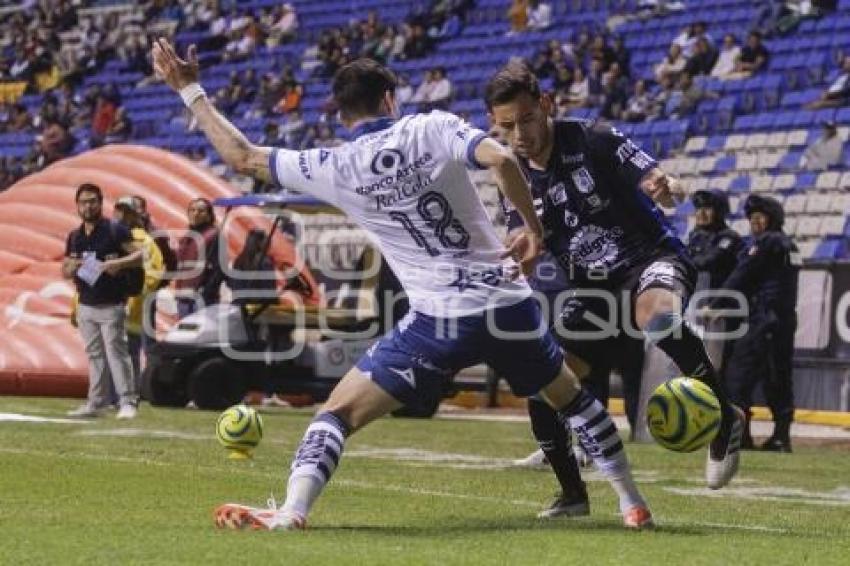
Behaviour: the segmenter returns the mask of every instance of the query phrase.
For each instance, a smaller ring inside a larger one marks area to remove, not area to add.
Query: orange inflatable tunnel
[[[104,215],[111,215],[113,202],[122,195],[140,195],[146,199],[149,213],[157,227],[168,231],[176,237],[186,230],[186,209],[191,198],[202,197],[210,199],[237,196],[237,191],[226,182],[182,156],[151,147],[113,144],[57,163],[46,169],[21,180],[0,196],[0,394],[64,396],[86,396],[88,364],[82,342],[68,315],[74,290],[71,283],[61,278],[60,269],[68,233],[80,224],[73,198],[76,188],[84,182],[98,184],[104,192]],[[228,224],[224,234],[230,259],[242,248],[247,231],[255,226],[269,230],[272,222],[260,214]],[[286,238],[274,238],[271,254],[280,268],[298,263],[293,246]],[[308,302],[319,302],[315,292]]]

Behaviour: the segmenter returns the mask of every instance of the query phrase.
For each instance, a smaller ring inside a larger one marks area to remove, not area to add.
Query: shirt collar
[[[378,118],[362,122],[352,129],[352,134],[353,138],[357,138],[363,135],[386,129],[390,127],[395,121],[392,117],[381,117]]]

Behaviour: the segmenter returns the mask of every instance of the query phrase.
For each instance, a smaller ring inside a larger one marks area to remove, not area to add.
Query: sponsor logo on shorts
[[[299,153],[298,161],[298,165],[301,173],[304,178],[308,180],[312,180],[312,173],[308,155],[305,151]]]

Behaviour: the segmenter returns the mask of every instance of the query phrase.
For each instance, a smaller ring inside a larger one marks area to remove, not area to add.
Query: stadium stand
[[[512,56],[536,61],[552,41],[568,47],[566,65],[587,65],[598,33],[604,37],[604,54],[626,64],[631,80],[655,81],[655,67],[688,25],[703,21],[713,43],[732,33],[741,45],[757,20],[757,8],[747,0],[683,3],[680,11],[664,13],[641,12],[636,0],[553,0],[551,27],[508,34],[507,0],[483,0],[448,3],[449,13],[433,14],[419,4],[398,0],[294,0],[290,5],[297,16],[297,32],[289,39],[264,40],[283,13],[278,0],[223,1],[219,12],[204,2],[155,1],[144,3],[98,0],[68,4],[66,11],[46,18],[54,23],[53,32],[42,44],[55,47],[55,61],[76,57],[66,74],[75,77],[75,87],[66,94],[50,76],[35,75],[26,94],[19,96],[20,86],[4,85],[6,128],[0,135],[0,151],[4,157],[0,183],[5,184],[58,158],[46,152],[51,113],[69,97],[77,110],[68,129],[75,154],[115,139],[182,152],[234,181],[243,190],[266,190],[227,171],[184,111],[178,98],[151,77],[146,51],[152,37],[171,34],[182,52],[190,43],[199,44],[206,88],[253,140],[304,148],[343,137],[328,99],[331,71],[344,59],[364,52],[384,58],[415,87],[429,69],[444,68],[453,86],[450,109],[482,127],[488,122],[481,98],[486,77]],[[841,59],[850,49],[850,0],[839,1],[835,12],[803,21],[790,32],[764,39],[770,57],[766,70],[740,80],[721,80],[707,74],[694,77],[694,87],[702,93],[688,115],[677,115],[675,99],[688,93],[652,88],[663,104],[652,120],[636,123],[622,122],[599,98],[596,105],[569,109],[571,116],[593,119],[602,114],[615,118],[618,128],[664,160],[664,166],[686,179],[692,189],[718,188],[740,198],[754,190],[779,197],[788,207],[789,221],[809,258],[834,259],[850,253],[846,200],[850,179],[841,168],[818,175],[801,169],[800,158],[807,145],[817,138],[823,121],[837,121],[841,138],[847,140],[850,107],[807,109],[840,74]],[[33,23],[31,12],[3,8],[7,68],[17,62],[13,32]],[[121,137],[97,128],[98,115],[114,113],[121,107],[130,121]],[[29,127],[11,128],[16,105],[34,119]],[[545,87],[556,91],[563,86],[550,70],[540,72]],[[687,228],[687,204],[671,212],[678,227]],[[615,53],[610,47],[615,37],[622,39],[623,50]],[[850,157],[850,145],[844,147],[843,166]],[[35,83],[57,88],[40,92]],[[284,114],[285,103],[299,112]],[[741,220],[741,210],[733,210],[733,220]],[[262,98],[272,97],[272,109]]]

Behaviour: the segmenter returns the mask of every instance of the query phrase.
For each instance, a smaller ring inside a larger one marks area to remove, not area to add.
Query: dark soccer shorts
[[[628,271],[619,281],[604,282],[597,287],[561,291],[564,295],[558,300],[558,293],[548,293],[549,311],[553,321],[553,332],[567,351],[578,355],[587,361],[599,363],[617,356],[618,340],[627,324],[634,330],[634,340],[642,340],[642,334],[637,331],[634,319],[634,307],[636,296],[649,289],[656,288],[666,289],[681,297],[684,309],[694,289],[696,270],[688,260],[672,253],[659,254]]]
[[[389,333],[372,346],[355,366],[393,397],[406,405],[427,405],[439,399],[445,386],[461,369],[484,362],[506,380],[515,395],[532,396],[555,379],[562,366],[564,356],[554,337],[546,330],[537,301],[530,297],[516,304],[494,309],[478,315],[447,319],[411,312]]]

